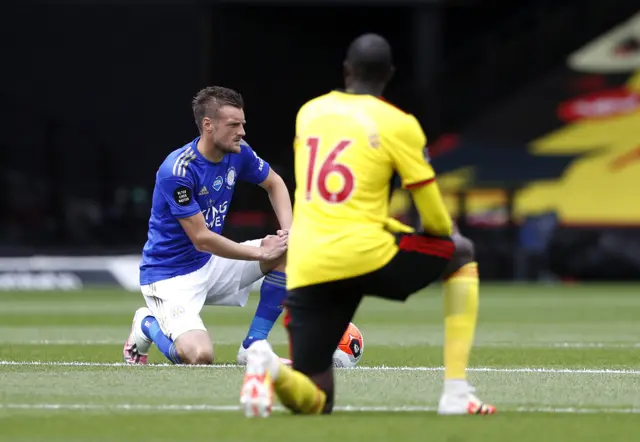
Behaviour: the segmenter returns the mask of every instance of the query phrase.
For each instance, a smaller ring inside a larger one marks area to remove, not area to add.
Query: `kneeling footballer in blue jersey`
[[[157,171],[147,241],[143,249],[140,271],[141,290],[147,306],[136,310],[131,331],[123,350],[125,362],[146,365],[148,352],[153,342],[171,362],[178,364],[210,364],[214,361],[213,344],[199,315],[203,305],[244,306],[254,283],[264,277],[257,310],[245,339],[240,346],[237,359],[239,364],[245,364],[247,348],[255,341],[266,339],[282,310],[282,304],[286,296],[285,255],[292,212],[290,196],[284,181],[252,149],[245,141],[243,99],[236,91],[220,87],[209,87],[200,91],[193,101],[193,113],[201,136],[169,154]],[[267,192],[281,227],[277,234],[238,244],[220,235],[230,205],[235,185],[238,179],[262,186]]]

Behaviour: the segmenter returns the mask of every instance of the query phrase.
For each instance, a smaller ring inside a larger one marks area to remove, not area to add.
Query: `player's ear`
[[[389,69],[389,71],[387,81],[390,81],[395,73],[395,66],[391,65]]]
[[[351,75],[351,70],[349,65],[346,60],[343,63],[343,75],[345,79],[349,78]]]
[[[204,116],[202,124],[203,132],[211,133],[212,131],[212,122],[210,118]]]

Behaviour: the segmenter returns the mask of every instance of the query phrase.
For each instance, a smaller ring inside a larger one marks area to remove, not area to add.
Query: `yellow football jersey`
[[[390,218],[388,205],[391,177],[396,170],[401,177],[405,188],[433,180],[435,173],[424,157],[426,138],[422,129],[415,117],[374,96],[333,91],[303,104],[297,115],[294,148],[296,185],[292,224],[287,255],[287,289],[352,277],[375,271],[388,263],[398,251],[392,232],[413,230]]]

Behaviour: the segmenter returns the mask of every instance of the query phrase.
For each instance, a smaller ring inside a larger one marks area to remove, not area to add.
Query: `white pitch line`
[[[88,345],[112,345],[121,344],[123,341],[109,340],[66,340],[63,339],[59,340],[39,340],[17,341],[12,341],[9,343],[20,345]]]
[[[15,410],[37,410],[108,411],[150,411],[229,412],[236,412],[242,410],[238,405],[183,404],[115,404],[111,405],[93,404],[63,404],[49,403],[31,404],[9,403],[0,405],[0,409]],[[517,407],[511,409],[505,408],[504,412],[531,413],[589,414],[604,413],[640,414],[640,408],[588,408],[566,407]],[[437,412],[437,407],[421,406],[359,406],[347,405],[333,407],[336,412],[382,412],[391,413],[414,412]],[[276,406],[273,410],[284,411],[284,407]]]
[[[120,362],[116,363],[96,362],[68,361],[20,361],[0,360],[0,366],[49,366],[72,367],[120,367],[143,368],[144,366]],[[149,364],[146,366],[154,367],[201,368],[217,369],[240,368],[241,366],[234,364],[197,365],[177,365],[166,363],[161,364]]]
[[[85,340],[61,339],[24,340],[14,340],[8,339],[4,341],[0,338],[0,343],[4,343],[18,345],[80,345],[84,346],[99,345],[122,345],[124,341],[113,339]],[[215,341],[215,344],[220,345],[238,345],[239,341]],[[283,345],[287,343],[285,341],[279,342],[275,341],[274,345],[278,344]]]
[[[633,375],[640,375],[640,370],[632,369],[623,369],[557,368],[531,367],[509,368],[479,367],[472,367],[467,371],[476,372],[505,373],[536,373],[559,374],[610,374]],[[76,367],[125,367],[142,368],[143,366],[120,363],[87,362],[65,361],[18,361],[0,360],[0,366],[53,366]],[[351,369],[340,369],[342,370],[365,371],[389,371],[412,372],[439,372],[444,370],[444,367],[399,366],[361,366]],[[223,369],[238,369],[244,367],[236,364],[194,365],[150,364],[147,367],[167,367],[190,368]]]
[[[594,369],[580,368],[576,369],[562,368],[529,367],[511,368],[475,367],[470,367],[467,371],[476,372],[511,373],[538,373],[561,374],[611,374],[640,375],[640,370],[626,369]],[[362,366],[354,368],[355,370],[372,371],[444,371],[444,367],[414,367],[406,366],[402,367],[380,366]]]
[[[640,343],[618,343],[596,342],[553,342],[531,343],[491,342],[479,342],[474,344],[474,348],[544,348],[571,349],[640,349]],[[118,345],[122,344],[122,340],[110,339],[86,340],[63,339],[19,340],[14,341],[10,339],[3,341],[0,338],[0,343],[8,343],[16,345],[84,345],[88,346],[93,345]],[[214,341],[218,345],[236,345],[237,341]],[[272,341],[272,345],[286,345],[287,341]],[[440,347],[443,345],[433,343],[426,346],[435,347]],[[400,347],[412,346],[399,344]]]
[[[636,349],[640,348],[640,343],[614,343],[592,342],[561,342],[557,343],[552,343],[545,346],[544,344],[538,347],[534,344],[530,344],[532,348],[557,348],[580,349],[588,349],[592,348],[601,349]],[[517,348],[518,345],[508,344],[503,346],[508,346]],[[523,346],[528,348],[528,345]],[[493,346],[492,344],[487,346]]]

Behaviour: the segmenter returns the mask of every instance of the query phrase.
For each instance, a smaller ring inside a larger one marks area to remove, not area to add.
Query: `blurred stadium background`
[[[386,98],[418,116],[429,138],[430,154],[451,211],[461,230],[475,241],[483,283],[485,327],[503,324],[480,340],[503,356],[475,359],[476,364],[574,366],[636,366],[634,355],[638,340],[634,330],[640,305],[633,282],[640,280],[640,114],[640,13],[637,1],[615,0],[436,0],[238,1],[199,2],[197,6],[152,5],[134,1],[125,7],[102,4],[7,6],[0,13],[0,269],[0,357],[7,365],[0,368],[0,395],[5,405],[25,403],[27,394],[44,403],[62,399],[7,387],[40,378],[17,376],[29,367],[10,368],[15,361],[120,361],[120,334],[124,340],[138,296],[138,261],[145,239],[155,172],[167,153],[196,136],[189,100],[203,86],[218,84],[240,90],[246,102],[247,140],[293,187],[292,144],[295,114],[300,105],[311,97],[341,86],[341,65],[347,43],[362,32],[383,33],[393,44],[398,71]],[[263,191],[240,183],[226,221],[225,234],[236,241],[259,237],[273,231],[277,224]],[[413,345],[404,340],[420,324],[421,318],[405,324],[400,312],[394,325],[377,322],[385,309],[374,304],[359,320],[365,336],[375,336],[381,347],[366,354],[362,364],[384,363],[388,348]],[[207,317],[224,324],[222,362],[229,362],[253,311],[228,313],[224,310]],[[399,190],[392,197],[394,215],[410,223],[418,223],[406,194]],[[396,364],[439,365],[437,350],[432,356],[397,355]],[[502,435],[525,441],[540,430],[533,421],[530,432],[501,428]],[[545,355],[518,352],[522,342],[547,348]],[[84,437],[82,423],[69,421],[62,431]],[[607,405],[637,407],[640,403],[623,395]],[[582,309],[574,310],[571,298],[576,293],[585,299]],[[549,405],[549,397],[535,397],[539,406]],[[70,387],[90,390],[90,380]],[[113,298],[94,295],[107,287]],[[534,396],[540,384],[525,385]],[[626,309],[623,317],[608,300]],[[629,386],[620,381],[618,392],[629,391]],[[506,310],[513,323],[502,324]],[[566,288],[570,282],[587,289]]]
[[[635,194],[640,178],[640,56],[637,5],[630,1],[395,1],[314,2],[314,6],[298,7],[296,2],[236,2],[201,7],[41,6],[36,10],[15,7],[0,14],[4,65],[0,87],[0,165],[1,175],[0,252],[4,257],[138,255],[144,242],[155,170],[167,153],[195,135],[189,100],[204,85],[220,84],[240,90],[247,102],[247,138],[293,186],[291,144],[295,112],[305,99],[341,85],[341,63],[347,41],[362,32],[377,31],[388,37],[394,46],[398,73],[388,92],[388,99],[419,116],[429,138],[431,153],[453,213],[464,232],[475,240],[485,279],[640,279],[640,205]],[[253,238],[273,230],[275,220],[260,190],[240,185],[224,231],[233,239]],[[84,284],[114,281],[96,266],[90,274],[73,268],[75,261],[47,261],[25,267],[16,275],[14,260],[1,260],[0,286],[10,288],[18,275],[26,286],[42,271],[52,271],[52,278],[73,274]],[[399,217],[414,216],[398,194],[393,206]]]

